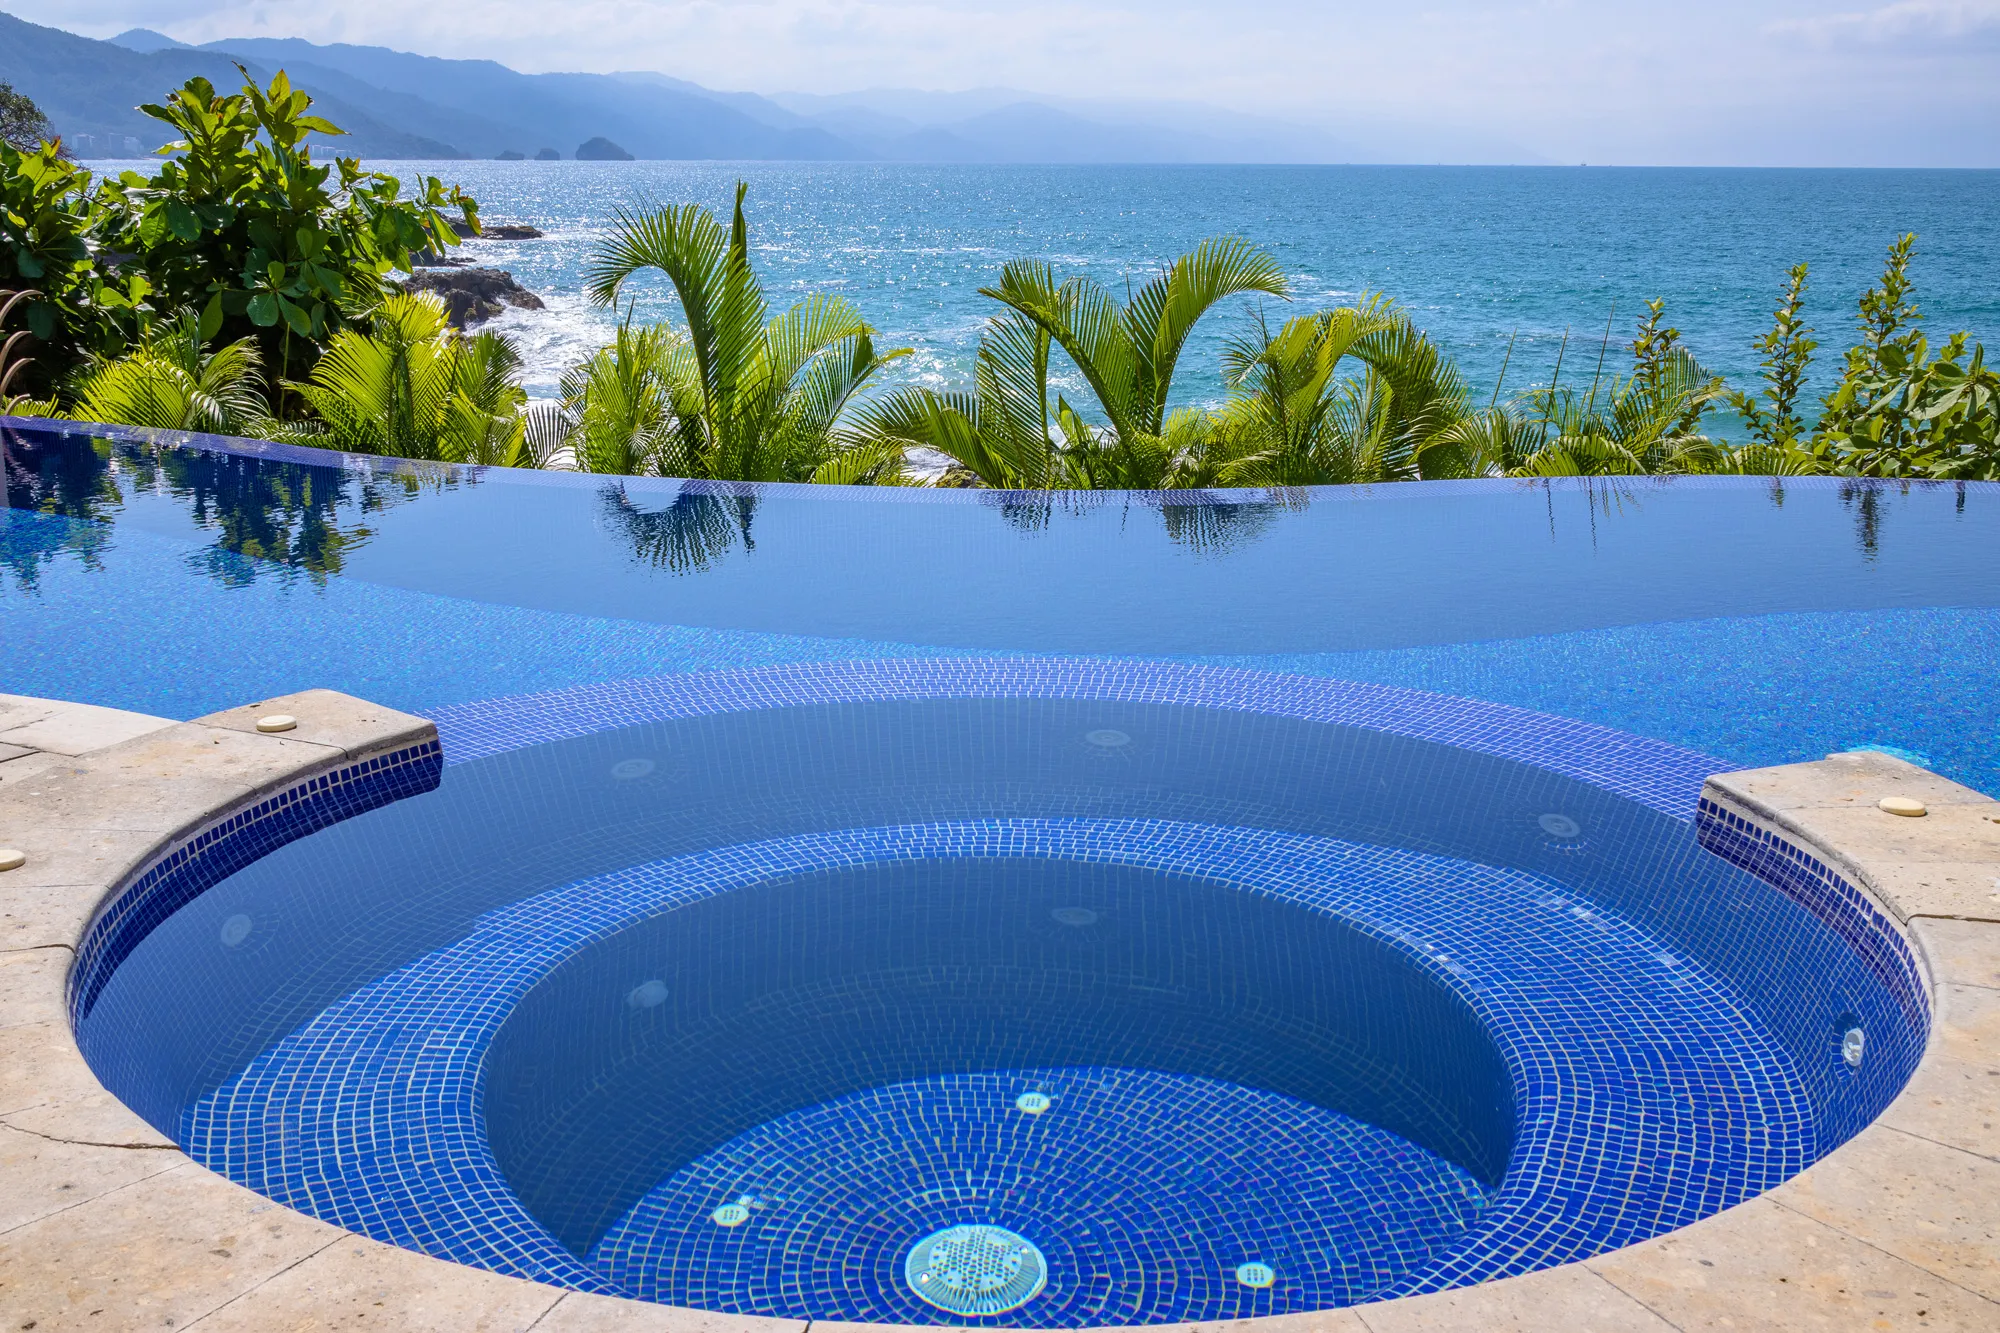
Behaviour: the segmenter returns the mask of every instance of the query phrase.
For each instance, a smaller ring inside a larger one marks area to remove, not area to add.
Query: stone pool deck
[[[318,777],[435,737],[429,722],[328,691],[310,691],[183,723],[84,706],[0,695],[0,845],[26,852],[26,865],[0,873],[0,1329],[409,1330],[672,1330],[683,1333],[859,1333],[860,1326],[720,1315],[575,1293],[447,1263],[353,1235],[275,1204],[196,1165],[100,1087],[75,1046],[67,1016],[66,982],[79,940],[102,904],[148,866],[227,814]],[[1912,1082],[1874,1125],[1786,1185],[1689,1228],[1583,1262],[1472,1288],[1332,1312],[1243,1321],[1248,1333],[1410,1333],[1417,1330],[2000,1329],[2000,803],[1885,755],[1859,754],[1711,778],[1707,800],[1819,857],[1882,904],[1907,931],[1927,971],[1933,1004],[1932,1041]],[[1877,800],[1913,796],[1930,810],[1915,820],[1881,812]],[[257,717],[294,714],[295,731],[258,734]]]

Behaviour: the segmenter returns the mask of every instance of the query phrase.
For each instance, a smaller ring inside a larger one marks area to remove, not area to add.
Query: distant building
[[[72,158],[125,159],[144,157],[150,153],[150,147],[132,135],[79,133],[64,136],[63,141]]]

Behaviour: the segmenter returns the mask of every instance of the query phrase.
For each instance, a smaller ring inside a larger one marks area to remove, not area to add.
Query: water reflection
[[[4,540],[0,540],[0,566],[10,571],[23,590],[36,589],[42,569],[61,554],[76,556],[86,568],[97,569],[111,540],[110,520],[122,503],[122,495],[110,472],[110,446],[93,443],[80,447],[48,448],[44,439],[8,429],[0,431],[0,467],[4,469],[9,514],[24,512],[70,522],[13,521],[6,524]]]
[[[1163,501],[1159,508],[1169,540],[1200,555],[1224,555],[1258,541],[1285,513],[1303,513],[1310,505],[1309,495],[1301,489],[1276,489],[1266,492],[1264,500],[1249,502],[1226,501],[1201,491]]]
[[[197,568],[232,586],[253,582],[266,563],[287,574],[302,573],[317,583],[342,570],[348,553],[375,535],[364,518],[417,496],[431,478],[405,471],[372,471],[281,462],[183,449],[163,448],[151,451],[133,450],[128,459],[135,487],[184,499],[190,517],[201,527],[219,532],[214,544],[191,559]],[[440,473],[433,484],[446,487],[456,482]]]
[[[737,489],[726,484],[708,483],[684,488],[665,510],[649,510],[636,505],[622,487],[609,484],[601,493],[602,512],[607,525],[629,545],[637,559],[678,574],[705,572],[733,551],[739,542],[747,553],[756,550],[751,528],[757,505],[756,494],[747,486]]]
[[[11,525],[0,558],[24,588],[34,588],[41,568],[61,553],[73,553],[94,569],[112,541],[112,520],[127,503],[141,496],[174,497],[197,528],[217,534],[213,543],[188,558],[194,568],[229,585],[242,586],[268,574],[287,580],[303,575],[317,584],[342,571],[349,553],[375,535],[366,518],[413,498],[426,489],[449,488],[470,480],[444,470],[429,473],[350,462],[346,465],[312,465],[128,440],[104,440],[10,429],[0,430],[9,508],[75,521],[64,523]]]

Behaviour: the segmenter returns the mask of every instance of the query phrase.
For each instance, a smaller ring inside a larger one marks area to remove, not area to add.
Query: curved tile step
[[[29,852],[28,865],[0,876],[0,1181],[0,1313],[9,1328],[340,1328],[737,1333],[858,1333],[841,1325],[727,1316],[577,1293],[451,1264],[364,1239],[286,1209],[196,1166],[102,1090],[75,1048],[65,994],[73,954],[102,905],[175,847],[232,814],[342,767],[435,740],[429,722],[328,691],[310,691],[183,723],[78,717],[117,739],[64,753],[79,731],[35,754],[0,751],[0,840]],[[2000,1327],[2000,857],[2000,803],[1884,755],[1868,754],[1712,777],[1704,799],[1819,858],[1881,904],[1914,938],[1934,1004],[1931,1043],[1914,1079],[1874,1126],[1780,1188],[1683,1230],[1581,1263],[1475,1287],[1336,1311],[1248,1321],[1243,1333],[1409,1333],[1425,1330],[1915,1327],[1978,1330]],[[1881,813],[1873,802],[1892,794],[1916,794],[1933,812],[1919,821]],[[282,737],[256,733],[255,717],[282,710],[302,724]],[[63,710],[52,704],[19,726],[41,726]]]

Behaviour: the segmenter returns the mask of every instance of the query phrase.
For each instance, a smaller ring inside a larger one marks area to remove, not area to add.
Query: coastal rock
[[[534,154],[534,161],[555,161],[561,159],[561,154],[553,148],[543,147]]]
[[[526,160],[526,155],[519,150],[509,149],[496,154],[496,161],[521,161]]]
[[[544,303],[532,292],[519,285],[508,271],[486,268],[464,267],[460,268],[429,268],[414,274],[402,283],[404,290],[412,292],[425,291],[436,293],[444,301],[450,323],[457,328],[468,328],[498,316],[509,306],[524,309],[544,309]]]
[[[479,234],[480,239],[496,240],[520,240],[541,238],[544,234],[537,228],[524,224],[483,222]],[[450,219],[450,225],[455,233],[463,238],[471,238],[474,234],[470,225],[462,219]]]
[[[635,161],[633,154],[603,136],[596,136],[588,140],[577,148],[575,156],[579,161]]]

